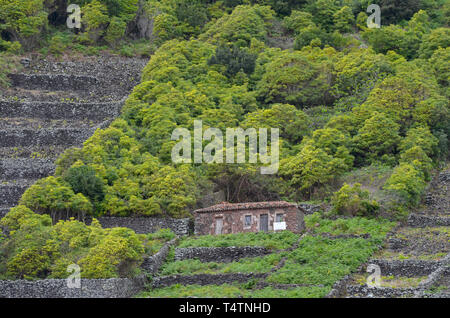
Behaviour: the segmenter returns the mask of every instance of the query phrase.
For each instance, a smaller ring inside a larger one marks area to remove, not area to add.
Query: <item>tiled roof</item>
[[[298,207],[293,203],[289,203],[285,201],[272,201],[270,202],[262,202],[240,203],[232,203],[224,202],[210,207],[199,209],[193,212],[203,213],[206,212],[218,212],[222,211],[241,210],[257,209],[272,208]]]

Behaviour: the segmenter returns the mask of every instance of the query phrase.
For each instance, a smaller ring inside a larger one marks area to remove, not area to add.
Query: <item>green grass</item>
[[[195,285],[189,285],[185,286],[179,285],[175,285],[163,288],[153,290],[141,293],[135,297],[150,298],[178,298],[189,297],[212,298],[235,298],[239,297],[250,298],[317,298],[324,297],[330,290],[330,288],[324,287],[318,287],[314,286],[310,287],[301,287],[284,290],[285,289],[276,289],[269,287],[259,290],[245,289],[244,285],[233,284],[235,285],[225,284],[220,286],[214,285],[203,286]]]
[[[263,257],[245,258],[235,262],[226,263],[204,262],[194,259],[179,261],[168,263],[161,269],[160,275],[166,276],[167,275],[183,275],[206,274],[233,273],[267,273],[281,261],[282,257],[286,255],[286,253],[282,253],[278,254],[271,254]]]
[[[228,234],[213,236],[209,235],[194,237],[188,237],[183,239],[178,247],[182,248],[191,247],[219,247],[242,246],[260,246],[275,250],[286,249],[290,247],[299,239],[299,235],[293,233],[289,231],[282,231],[284,232],[270,233],[259,232],[257,233],[246,233]]]
[[[342,239],[332,240],[321,237],[306,237],[300,243],[299,248],[289,254],[285,266],[269,276],[266,281],[273,283],[290,284],[302,284],[331,286],[337,281],[353,271],[355,271],[360,264],[368,260],[370,257],[378,248],[374,241],[361,239]]]
[[[363,234],[370,234],[372,238],[380,241],[383,240],[387,233],[395,227],[396,223],[388,221],[389,220],[379,218],[375,219],[371,219],[360,217],[355,217],[348,219],[342,219],[332,220],[324,218],[317,212],[312,215],[306,216],[305,219],[306,228],[313,233],[329,233],[333,235],[350,234],[360,235]]]

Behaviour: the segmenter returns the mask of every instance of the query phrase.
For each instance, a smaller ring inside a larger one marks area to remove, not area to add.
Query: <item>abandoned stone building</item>
[[[195,223],[195,235],[212,235],[227,234],[245,232],[250,232],[288,230],[298,234],[303,231],[305,227],[304,222],[304,211],[295,204],[282,201],[276,201],[272,202],[239,203],[233,204],[224,202],[213,206],[194,211]]]

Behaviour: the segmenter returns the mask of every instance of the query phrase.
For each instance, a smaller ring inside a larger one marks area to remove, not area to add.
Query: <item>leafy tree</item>
[[[332,30],[334,22],[334,14],[339,10],[338,4],[336,0],[318,0],[316,1],[310,1],[306,7],[306,10],[312,14],[314,22],[328,31]]]
[[[101,202],[104,198],[104,187],[103,180],[96,175],[96,171],[91,167],[84,165],[79,166],[74,166],[70,168],[64,178],[66,182],[70,185],[75,193],[80,193],[91,200],[91,202]]]
[[[85,278],[122,277],[132,275],[131,271],[137,263],[142,262],[142,256],[144,249],[139,238],[132,230],[124,228],[112,228],[107,234],[97,245],[90,249],[87,255],[79,261],[82,271],[81,275]]]
[[[242,124],[243,128],[280,128],[280,136],[288,140],[294,144],[300,142],[303,138],[305,136],[309,134],[309,126],[310,120],[304,112],[296,109],[294,106],[286,104],[274,104],[270,109],[260,110],[247,114],[245,120]]]
[[[342,56],[335,62],[334,66],[333,75],[336,76],[336,82],[334,86],[334,90],[337,97],[342,97],[348,95],[362,95],[365,99],[375,84],[387,76],[394,73],[394,69],[388,59],[382,54],[377,54],[371,49],[355,49]]]
[[[447,28],[438,28],[433,30],[428,34],[423,37],[423,40],[419,50],[419,54],[421,58],[430,58],[437,49],[442,48],[448,48],[450,45],[450,30]]]
[[[421,194],[424,192],[426,184],[424,180],[423,174],[412,165],[408,163],[402,163],[395,168],[392,174],[386,182],[384,186],[384,189],[399,195],[400,198],[404,199],[407,203],[411,205],[415,205],[419,202]]]
[[[376,52],[385,54],[389,51],[394,51],[408,59],[416,58],[420,45],[420,35],[414,32],[396,25],[390,25],[380,28],[368,29],[362,34],[363,38],[367,41]]]
[[[400,143],[399,149],[403,152],[418,145],[429,157],[434,153],[436,153],[438,142],[437,138],[431,133],[428,127],[419,126],[414,128],[409,129],[405,137]]]
[[[310,27],[314,27],[316,26],[314,22],[312,21],[313,19],[313,15],[308,12],[293,10],[290,16],[284,18],[283,23],[284,27],[289,30],[295,32],[293,33],[298,34],[304,29]]]
[[[211,57],[211,58],[208,62],[209,65],[221,64],[226,66],[226,70],[225,74],[228,78],[236,75],[236,74],[242,70],[245,73],[249,75],[253,73],[255,69],[256,63],[256,56],[250,53],[246,50],[241,49],[235,46],[231,48],[227,46],[222,45],[218,47],[217,46],[215,55]]]
[[[273,10],[266,6],[253,5],[255,6],[237,6],[231,14],[227,14],[220,18],[203,33],[199,37],[200,40],[209,41],[213,43],[234,43],[240,46],[248,46],[253,38],[263,41],[265,40],[267,33],[266,26],[268,26],[274,14]]]
[[[431,158],[429,158],[424,150],[419,146],[414,146],[409,148],[402,153],[401,154],[399,162],[402,163],[406,163],[410,164],[419,171],[423,173],[425,182],[431,181],[431,171],[433,167]]]
[[[126,26],[127,28],[127,23],[121,19],[117,17],[113,17],[108,27],[106,32],[105,39],[110,45],[115,46],[117,45],[118,41],[119,41],[125,36]]]
[[[450,66],[447,60],[450,60],[450,46],[445,48],[440,48],[436,50],[433,54],[430,59],[430,63],[434,70],[436,78],[439,84],[445,89],[444,92],[446,96],[450,97]]]
[[[330,85],[327,66],[317,62],[312,62],[303,54],[299,52],[295,52],[283,51],[265,66],[266,71],[257,87],[259,96],[267,103],[283,103],[292,104],[298,107],[302,108],[306,106],[316,105],[324,103],[326,104],[330,101],[329,91]]]
[[[350,32],[354,23],[354,18],[352,10],[347,6],[345,6],[340,9],[334,13],[333,17],[334,21],[334,25],[335,29],[342,33],[346,33]]]
[[[390,162],[393,154],[395,154],[397,146],[400,140],[399,133],[399,126],[397,124],[384,114],[375,112],[373,113],[371,118],[367,119],[359,130],[357,135],[353,139],[356,155],[364,161],[373,162],[381,159],[386,162]]]
[[[106,5],[102,3],[97,0],[94,0],[90,3],[89,3],[82,7],[83,16],[82,21],[85,27],[86,33],[84,39],[93,43],[97,41],[102,36],[107,26],[109,21],[108,10]]]
[[[351,186],[345,183],[340,190],[335,193],[334,194],[331,200],[331,203],[333,207],[332,212],[339,215],[362,216],[373,216],[375,212],[379,209],[379,204],[374,200],[370,200],[369,195],[370,197],[369,191],[361,189],[361,184],[357,183]]]
[[[0,30],[3,36],[7,34],[10,38],[11,41],[19,41],[24,48],[30,49],[37,45],[39,34],[47,28],[47,14],[44,10],[44,0],[0,0]]]
[[[380,0],[379,3],[381,9],[382,21],[382,25],[388,25],[397,23],[403,20],[407,20],[411,18],[415,12],[419,11],[421,4],[422,0]]]
[[[49,177],[44,179],[39,180],[24,193],[20,201],[20,203],[31,209],[41,213],[49,214],[55,222],[60,219],[64,218],[67,219],[75,214],[80,219],[84,219],[85,215],[92,213],[92,204],[81,194],[75,194],[70,187],[63,183],[61,179],[53,177]]]
[[[328,155],[326,151],[311,145],[305,145],[302,149],[296,156],[285,159],[281,161],[279,174],[285,178],[287,178],[290,185],[297,188],[301,191],[306,191],[311,196],[315,188],[319,186],[327,183],[334,179],[348,169],[349,167],[345,160],[340,156],[345,158],[345,148],[338,149],[337,153],[340,157]],[[346,155],[348,156],[348,151]]]

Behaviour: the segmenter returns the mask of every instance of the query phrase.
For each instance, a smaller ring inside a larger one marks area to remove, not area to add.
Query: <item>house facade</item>
[[[195,235],[215,235],[248,232],[257,232],[262,231],[266,232],[284,230],[288,230],[296,233],[300,233],[305,229],[304,218],[304,211],[295,204],[282,201],[275,201],[271,202],[236,203],[232,204],[226,202],[194,211],[195,225]]]

